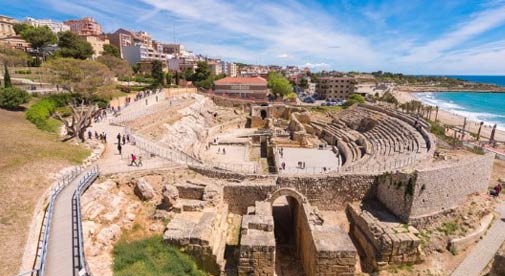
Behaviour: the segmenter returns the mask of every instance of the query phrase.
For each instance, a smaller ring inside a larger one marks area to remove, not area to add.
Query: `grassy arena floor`
[[[113,252],[114,259],[113,266],[114,276],[155,276],[170,275],[177,276],[181,275],[194,276],[205,276],[207,274],[199,270],[195,262],[187,255],[174,248],[164,244],[161,236],[153,236],[145,239],[130,241],[123,239],[117,242],[114,247]]]
[[[13,275],[17,273],[20,265],[29,226],[37,200],[52,183],[48,178],[50,173],[54,173],[67,166],[79,163],[89,155],[89,151],[83,147],[60,142],[55,134],[43,132],[26,120],[24,112],[13,112],[0,109],[0,275]]]

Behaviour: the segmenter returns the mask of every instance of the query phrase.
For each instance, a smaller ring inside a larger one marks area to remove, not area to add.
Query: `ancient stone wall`
[[[317,207],[322,210],[343,210],[347,202],[360,201],[366,198],[372,198],[375,194],[375,190],[376,176],[372,175],[325,175],[323,176],[282,176],[277,179],[277,185],[279,188],[284,187],[290,187],[294,188],[305,196],[311,205]]]
[[[410,226],[396,222],[394,217],[384,217],[385,211],[378,212],[379,207],[374,206],[373,211],[378,213],[373,213],[372,210],[363,210],[350,204],[346,209],[351,226],[350,234],[352,235],[364,254],[363,259],[362,266],[364,270],[370,272],[384,269],[391,265],[410,264],[421,262],[423,256],[420,245],[420,239],[414,234],[418,231]],[[383,217],[378,217],[379,213]]]
[[[388,209],[401,219],[413,223],[420,221],[425,221],[425,218],[444,213],[460,205],[466,198],[469,194],[486,192],[490,180],[494,156],[493,154],[485,154],[487,155],[477,156],[457,161],[451,161],[435,163],[436,167],[432,167],[420,168],[415,172],[404,174],[400,173],[396,174],[384,174],[378,178],[377,199],[383,203]]]

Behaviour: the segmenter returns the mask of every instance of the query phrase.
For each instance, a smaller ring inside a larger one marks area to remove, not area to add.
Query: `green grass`
[[[113,251],[114,260],[113,263],[114,276],[156,276],[167,275],[180,276],[184,275],[193,276],[203,276],[207,274],[198,269],[196,263],[187,255],[181,252],[175,248],[164,244],[161,236],[157,235],[146,239],[128,242],[122,239],[115,244]]]
[[[436,229],[441,232],[448,236],[457,233],[455,232],[459,229],[459,225],[457,221],[456,220],[452,220],[454,221],[445,222],[441,225],[442,226]]]

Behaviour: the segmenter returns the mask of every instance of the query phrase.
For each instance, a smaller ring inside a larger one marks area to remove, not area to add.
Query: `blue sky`
[[[155,40],[183,43],[187,49],[214,57],[249,63],[309,66],[315,70],[372,71],[381,70],[417,74],[484,74],[505,75],[505,0],[472,1],[462,0],[441,0],[437,1],[399,0],[382,1],[322,0],[278,0],[274,1],[254,0],[103,0],[88,1],[67,0],[0,0],[0,13],[18,18],[30,17],[63,20],[92,15],[109,33],[120,27],[150,32]]]

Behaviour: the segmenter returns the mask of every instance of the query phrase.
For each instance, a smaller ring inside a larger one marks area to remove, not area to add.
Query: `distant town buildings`
[[[30,17],[26,17],[23,23],[36,27],[40,27],[45,26],[49,27],[53,33],[57,33],[61,32],[70,31],[70,26],[67,25],[61,22],[57,22],[53,21],[50,19],[35,19]]]
[[[100,36],[102,33],[102,29],[100,25],[91,17],[83,17],[85,18],[80,19],[64,21],[64,24],[70,27],[70,30],[74,33],[80,36]]]
[[[105,45],[109,44],[109,40],[104,36],[103,35],[101,36],[85,36],[86,41],[90,43],[94,51],[94,53],[92,57],[92,59],[95,59],[103,54],[104,50],[104,45]]]
[[[316,92],[322,97],[326,99],[334,100],[338,99],[342,100],[347,98],[347,97],[354,92],[354,82],[355,82],[354,78],[348,77],[322,77],[318,79],[316,88]]]
[[[13,27],[16,22],[17,21],[13,18],[5,16],[0,15],[0,38],[3,38],[13,36],[15,35],[15,32]]]
[[[258,77],[225,77],[225,78],[215,81],[215,88],[214,92],[216,95],[232,97],[248,99],[262,100],[266,99],[268,93],[267,82],[264,78]]]

